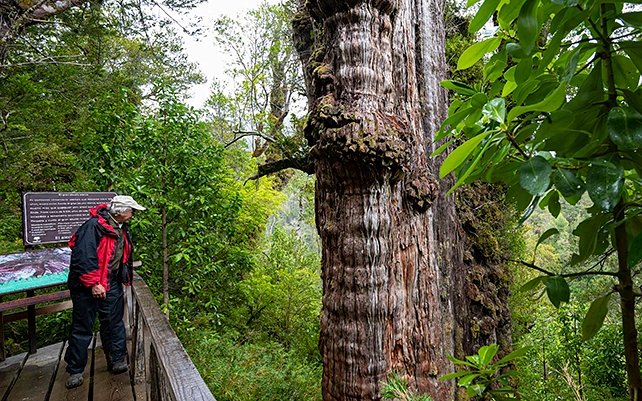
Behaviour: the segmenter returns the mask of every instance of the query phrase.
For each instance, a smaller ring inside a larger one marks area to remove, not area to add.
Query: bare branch
[[[239,140],[245,137],[252,136],[256,136],[261,138],[267,141],[272,143],[276,141],[276,139],[270,136],[254,131],[233,131],[234,135],[235,133],[235,138],[224,146],[226,148],[230,146]]]
[[[615,272],[593,271],[587,271],[571,273],[561,274],[557,274],[542,268],[532,263],[527,262],[519,260],[510,259],[506,259],[506,261],[518,263],[545,274],[549,276],[558,276],[566,278],[575,277],[595,275],[599,275],[616,277],[619,275]]]
[[[289,168],[293,168],[304,172],[308,174],[314,174],[314,162],[310,156],[304,156],[306,157],[298,158],[284,159],[266,163],[258,167],[257,174],[249,178],[245,181],[255,180],[268,175],[274,174]]]

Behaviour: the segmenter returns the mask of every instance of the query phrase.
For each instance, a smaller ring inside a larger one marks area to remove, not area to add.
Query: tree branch
[[[521,264],[535,270],[545,274],[549,276],[558,276],[567,278],[574,277],[595,275],[599,275],[616,277],[619,275],[614,272],[592,271],[587,271],[571,273],[561,274],[557,274],[542,268],[532,263],[527,262],[519,260],[510,259],[506,259],[506,261],[517,263]]]
[[[266,140],[267,141],[272,142],[272,143],[276,141],[276,139],[267,135],[254,131],[234,131],[235,137],[231,142],[227,143],[224,147],[226,148],[230,146],[239,140],[245,137],[252,136],[256,136]],[[238,136],[235,135],[240,135]]]
[[[293,168],[304,172],[308,174],[314,174],[314,160],[308,155],[304,156],[306,157],[285,159],[269,162],[258,167],[257,174],[249,178],[245,181],[255,180],[268,175],[274,174],[289,168]]]

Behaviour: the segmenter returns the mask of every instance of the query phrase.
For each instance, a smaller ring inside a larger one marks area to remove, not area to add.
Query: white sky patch
[[[222,50],[215,45],[211,31],[212,21],[225,15],[234,18],[256,8],[262,3],[277,4],[279,0],[208,0],[192,11],[190,15],[198,16],[202,18],[204,34],[196,38],[187,35],[183,36],[186,51],[191,61],[198,63],[201,72],[207,79],[206,84],[196,85],[191,89],[191,98],[186,102],[195,107],[201,107],[210,95],[210,90],[214,77],[220,80],[225,74],[226,64],[230,62]]]

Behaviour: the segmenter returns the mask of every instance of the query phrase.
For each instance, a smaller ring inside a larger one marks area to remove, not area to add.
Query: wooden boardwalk
[[[65,372],[66,364],[62,358],[65,350],[65,343],[54,344],[40,349],[34,354],[30,355],[26,353],[10,357],[0,364],[0,389],[1,401],[125,401],[146,400],[145,394],[139,394],[144,390],[144,386],[133,386],[129,374],[112,375],[107,369],[106,362],[99,340],[96,345],[91,344],[88,363],[84,373],[84,382],[82,386],[69,390],[65,388],[65,382],[69,375]]]

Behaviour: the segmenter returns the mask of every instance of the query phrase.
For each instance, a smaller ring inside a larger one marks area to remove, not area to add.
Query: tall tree
[[[443,2],[439,0],[357,0],[343,1],[318,0],[302,2],[294,22],[296,46],[304,65],[308,97],[309,115],[305,133],[315,159],[316,185],[316,221],[322,243],[323,304],[320,345],[324,365],[323,400],[380,400],[381,385],[392,371],[403,373],[412,385],[437,400],[453,400],[456,391],[451,383],[437,381],[438,376],[453,370],[447,356],[470,343],[460,323],[467,318],[462,311],[468,311],[468,299],[463,290],[465,279],[461,239],[453,197],[445,195],[436,179],[437,163],[428,157],[435,146],[433,138],[445,113],[446,95],[438,84],[445,75],[443,14]]]

